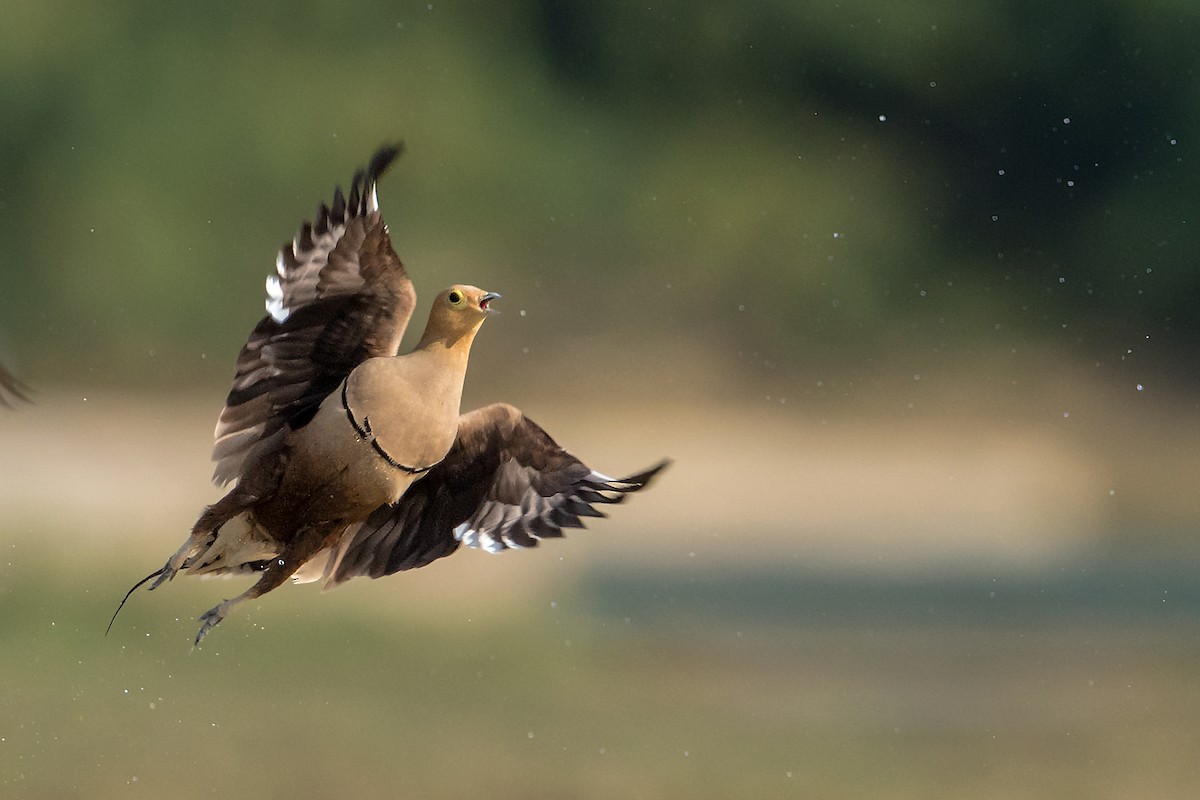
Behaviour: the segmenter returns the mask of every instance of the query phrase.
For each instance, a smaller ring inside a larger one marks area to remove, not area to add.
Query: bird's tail
[[[162,574],[165,568],[160,568],[140,580],[131,587],[120,602],[111,619],[106,629],[105,636],[109,633],[119,613],[131,595],[139,588],[146,583]]]

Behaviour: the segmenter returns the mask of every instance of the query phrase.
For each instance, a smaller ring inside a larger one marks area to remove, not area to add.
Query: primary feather
[[[213,457],[216,462],[214,477],[220,486],[240,477],[248,464],[281,448],[285,426],[303,427],[323,399],[362,361],[370,357],[395,355],[416,303],[413,285],[392,246],[378,207],[377,180],[403,149],[396,145],[382,147],[371,160],[368,168],[355,174],[347,202],[340,188],[335,190],[332,206],[319,205],[314,223],[305,222],[295,240],[283,246],[277,256],[276,272],[267,277],[267,315],[257,325],[238,356],[235,379],[216,427]]]

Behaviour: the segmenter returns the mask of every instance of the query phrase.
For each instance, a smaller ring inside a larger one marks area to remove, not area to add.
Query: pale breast
[[[422,468],[434,465],[442,459],[453,443],[457,429],[465,361],[440,354],[418,351],[401,357],[369,359],[358,366],[347,380],[347,402],[358,420],[369,427],[374,438],[389,455],[400,463],[413,468]]]

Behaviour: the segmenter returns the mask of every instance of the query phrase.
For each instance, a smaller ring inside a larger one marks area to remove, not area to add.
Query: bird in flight
[[[379,208],[377,182],[402,148],[384,145],[354,177],[347,197],[337,188],[330,206],[321,203],[314,218],[278,254],[276,269],[266,280],[266,312],[238,356],[234,380],[215,430],[215,482],[233,489],[202,513],[184,542],[165,564],[128,591],[152,580],[151,590],[180,574],[258,576],[250,588],[201,615],[196,645],[240,603],[263,595],[292,578],[296,582],[323,581],[327,589],[359,576],[375,578],[427,565],[465,545],[494,553],[537,546],[540,540],[562,537],[564,528],[583,527],[582,518],[606,516],[595,506],[621,502],[627,494],[645,488],[669,461],[620,479],[602,475],[563,449],[541,428],[512,405],[494,404],[463,414],[459,402],[472,341],[500,295],[468,285],[453,285],[435,296],[424,333],[410,353],[397,353],[416,301],[414,286],[393,247]]]

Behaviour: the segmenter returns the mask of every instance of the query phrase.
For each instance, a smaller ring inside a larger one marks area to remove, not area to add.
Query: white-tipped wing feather
[[[333,586],[357,576],[380,577],[402,570],[421,567],[466,545],[490,552],[536,547],[542,539],[562,538],[564,528],[583,527],[582,518],[606,516],[594,506],[621,502],[627,494],[644,488],[669,462],[665,461],[638,474],[616,480],[600,474],[557,445],[547,433],[512,406],[498,403],[461,416],[457,440],[444,460],[410,488],[395,506],[382,506],[363,523],[351,527],[333,563],[327,569],[327,585]]]
[[[216,463],[214,478],[220,485],[241,477],[250,465],[279,451],[288,428],[303,427],[323,399],[360,363],[369,357],[395,355],[415,302],[412,283],[394,251],[378,207],[377,180],[401,149],[387,146],[376,153],[367,169],[354,176],[348,200],[338,188],[331,207],[320,205],[314,224],[305,223],[294,240],[279,251],[275,272],[266,278],[266,315],[254,329],[239,356],[233,385],[216,427],[213,458]]]

